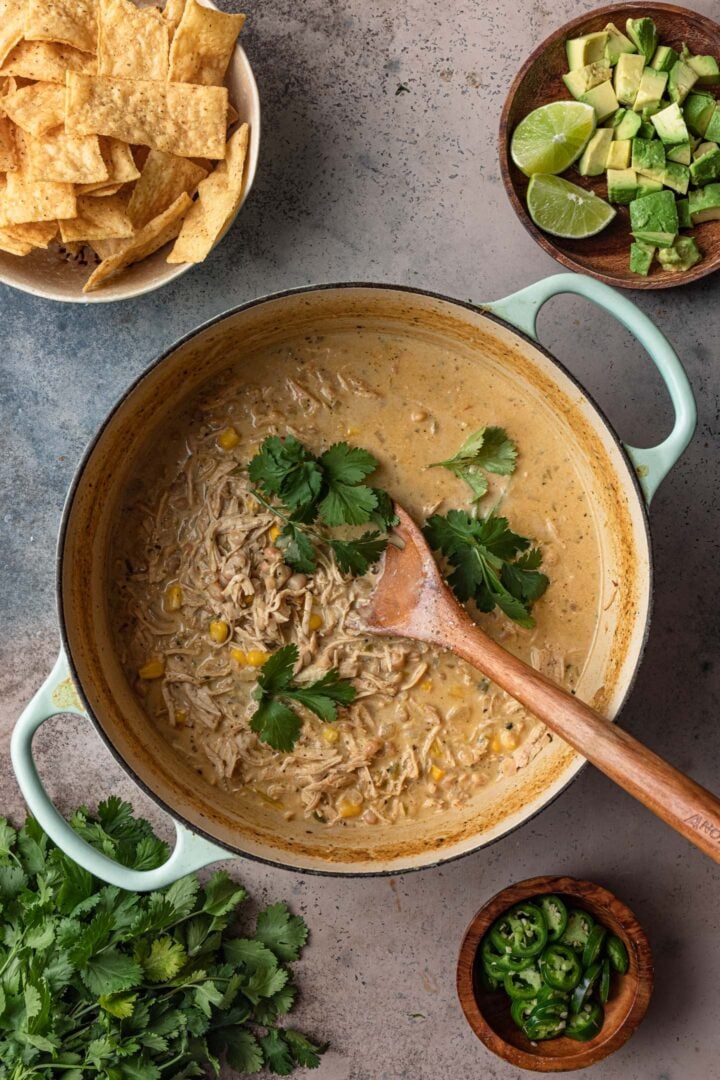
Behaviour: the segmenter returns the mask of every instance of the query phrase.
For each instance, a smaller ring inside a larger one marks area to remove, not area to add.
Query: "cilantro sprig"
[[[293,436],[268,436],[249,464],[249,477],[259,501],[285,522],[276,543],[287,564],[298,572],[311,573],[317,566],[317,545],[326,545],[331,549],[342,572],[357,575],[365,574],[386,548],[386,532],[396,521],[391,499],[386,492],[363,482],[379,467],[376,458],[363,448],[349,446],[346,442],[336,443],[318,457]],[[328,533],[324,527],[358,526],[371,523],[376,527],[358,537],[339,538]]]
[[[251,729],[272,748],[281,751],[291,751],[298,738],[302,725],[302,718],[292,706],[300,705],[309,710],[325,722],[334,722],[337,718],[338,706],[347,706],[355,700],[356,692],[350,682],[341,679],[337,669],[331,669],[321,678],[312,683],[297,683],[292,676],[298,660],[298,648],[292,644],[283,647],[273,654],[260,670],[257,687],[252,694],[259,705],[250,722]]]
[[[476,502],[483,498],[488,490],[488,480],[485,473],[492,473],[502,475],[511,475],[516,468],[517,454],[517,446],[503,428],[490,426],[481,428],[466,439],[456,454],[452,458],[430,464],[429,468],[444,467],[466,482],[472,490],[472,501]]]
[[[161,892],[139,895],[101,884],[54,846],[36,821],[29,817],[19,832],[0,818],[0,1077],[9,1080],[155,1080],[219,1074],[222,1061],[243,1074],[255,1074],[265,1067],[283,1076],[298,1066],[317,1067],[325,1047],[277,1023],[293,1006],[296,991],[287,965],[298,959],[308,934],[305,923],[278,902],[258,914],[254,937],[230,936],[238,905],[247,897],[244,888],[219,871],[204,886],[191,874]],[[130,806],[113,797],[100,805],[95,818],[82,808],[71,818],[74,829],[95,847],[129,867],[149,870],[168,858],[168,847],[154,835],[148,823],[135,817]]]
[[[448,583],[461,603],[472,599],[480,611],[489,612],[497,606],[510,618],[523,627],[532,628],[536,623],[531,614],[532,603],[543,595],[549,584],[547,576],[539,570],[542,560],[540,549],[531,547],[531,541],[513,532],[506,518],[491,514],[484,518],[474,517],[462,510],[451,510],[445,515],[432,515],[422,530],[430,546],[444,555],[453,569],[448,578]]]

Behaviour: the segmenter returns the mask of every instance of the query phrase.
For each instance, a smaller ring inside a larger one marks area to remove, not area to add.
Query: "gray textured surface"
[[[275,289],[321,281],[359,279],[408,283],[475,300],[498,297],[557,269],[516,222],[501,186],[495,148],[497,122],[505,91],[518,64],[543,35],[589,4],[560,0],[435,3],[431,0],[270,0],[250,6],[245,45],[257,73],[264,109],[264,142],[257,185],[238,223],[212,259],[168,289],[140,301],[85,310],[46,303],[0,287],[0,491],[0,649],[0,810],[16,817],[23,811],[7,759],[12,721],[48,672],[57,644],[54,604],[54,541],[63,496],[84,444],[124,386],[170,341],[230,305]],[[463,1020],[454,996],[454,961],[465,925],[484,900],[500,887],[531,874],[562,871],[592,878],[613,888],[636,910],[655,948],[657,987],[646,1021],[628,1046],[593,1071],[598,1080],[710,1080],[717,1076],[718,869],[589,768],[560,800],[533,822],[491,849],[445,868],[390,880],[333,882],[238,863],[237,868],[255,897],[289,897],[310,921],[314,938],[299,975],[304,994],[297,1021],[333,1043],[318,1075],[325,1080],[471,1080],[508,1080],[522,1075],[485,1053]],[[718,787],[718,595],[717,487],[720,313],[717,276],[695,287],[636,298],[678,347],[697,393],[701,419],[692,448],[661,490],[651,512],[657,565],[654,627],[642,670],[623,720],[625,726],[710,787]],[[658,440],[670,422],[666,396],[644,355],[611,320],[579,302],[559,299],[542,316],[543,339],[607,408],[621,435],[637,445]],[[41,736],[43,776],[65,808],[118,790],[149,811],[84,722],[56,723]],[[717,5],[705,0],[692,5],[709,15]],[[400,81],[411,90],[396,97]]]

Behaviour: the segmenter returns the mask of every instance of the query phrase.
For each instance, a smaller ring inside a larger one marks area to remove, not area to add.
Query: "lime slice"
[[[565,170],[578,158],[596,127],[595,111],[590,105],[576,101],[558,101],[537,108],[520,122],[513,133],[510,150],[513,161],[526,175],[531,176],[537,173],[557,174]]]
[[[608,225],[616,215],[616,210],[593,193],[554,175],[538,174],[531,177],[527,194],[527,207],[534,223],[545,232],[564,238],[581,239],[596,235]]]

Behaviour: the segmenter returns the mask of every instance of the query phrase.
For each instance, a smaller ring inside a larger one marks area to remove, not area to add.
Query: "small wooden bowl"
[[[519,1068],[539,1072],[561,1072],[583,1068],[601,1061],[624,1044],[634,1032],[646,1012],[653,986],[652,954],[648,940],[632,911],[609,891],[593,883],[568,877],[543,876],[526,880],[502,890],[484,905],[470,923],[460,950],[457,972],[457,991],[465,1016],[476,1035],[493,1053]],[[482,938],[497,917],[513,905],[544,893],[558,894],[570,906],[583,908],[626,944],[629,956],[629,970],[624,976],[614,976],[601,1032],[592,1040],[584,1043],[563,1037],[532,1044],[511,1019],[509,1000],[506,994],[486,991],[480,985],[476,963]]]
[[[702,278],[720,268],[720,220],[703,223],[695,229],[703,260],[688,271],[675,273],[662,270],[656,261],[647,278],[629,271],[630,228],[628,208],[621,206],[614,221],[597,236],[579,242],[550,236],[536,227],[526,209],[526,194],[529,180],[513,163],[509,152],[511,136],[518,123],[535,108],[553,101],[572,98],[560,77],[568,70],[564,44],[566,39],[602,29],[610,21],[624,32],[626,18],[651,17],[656,21],[661,43],[679,47],[685,41],[693,53],[720,56],[720,26],[702,14],[670,4],[619,4],[604,7],[570,21],[552,34],[529,56],[512,83],[501,115],[499,149],[502,177],[511,202],[523,225],[543,249],[564,265],[620,288],[659,289],[676,287]],[[568,180],[607,198],[605,177],[583,178],[572,167],[564,175]],[[718,87],[702,87],[703,91],[717,94]]]

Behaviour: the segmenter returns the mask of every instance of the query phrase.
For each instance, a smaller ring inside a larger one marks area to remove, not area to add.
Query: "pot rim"
[[[363,289],[401,292],[437,300],[483,316],[502,326],[539,351],[571,382],[594,409],[625,463],[640,509],[648,555],[648,600],[646,617],[636,662],[616,711],[613,723],[625,707],[634,688],[645,653],[653,615],[654,593],[654,557],[647,504],[634,468],[623,443],[604,411],[568,368],[537,340],[480,304],[457,299],[435,291],[387,282],[345,281],[301,286],[269,293],[234,306],[200,324],[177,339],[136,376],[115,401],[86,446],[74,472],[63,507],[56,548],[55,563],[56,574],[55,591],[60,637],[74,687],[95,730],[115,760],[139,788],[174,821],[180,822],[190,831],[223,848],[228,846],[206,830],[189,821],[150,788],[128,763],[107,734],[89,704],[73,660],[64,615],[62,582],[65,540],[72,507],[86,468],[101,438],[117,411],[142,381],[179,349],[197,336],[225,320],[271,301],[318,292],[345,289]],[[452,863],[495,845],[534,819],[563,795],[590,763],[582,761],[569,778],[553,795],[520,821],[488,840],[457,853],[415,866],[373,870],[343,870],[298,866],[236,848],[227,848],[228,858],[241,857],[258,863],[292,872],[322,877],[349,878],[391,877],[428,870]]]

